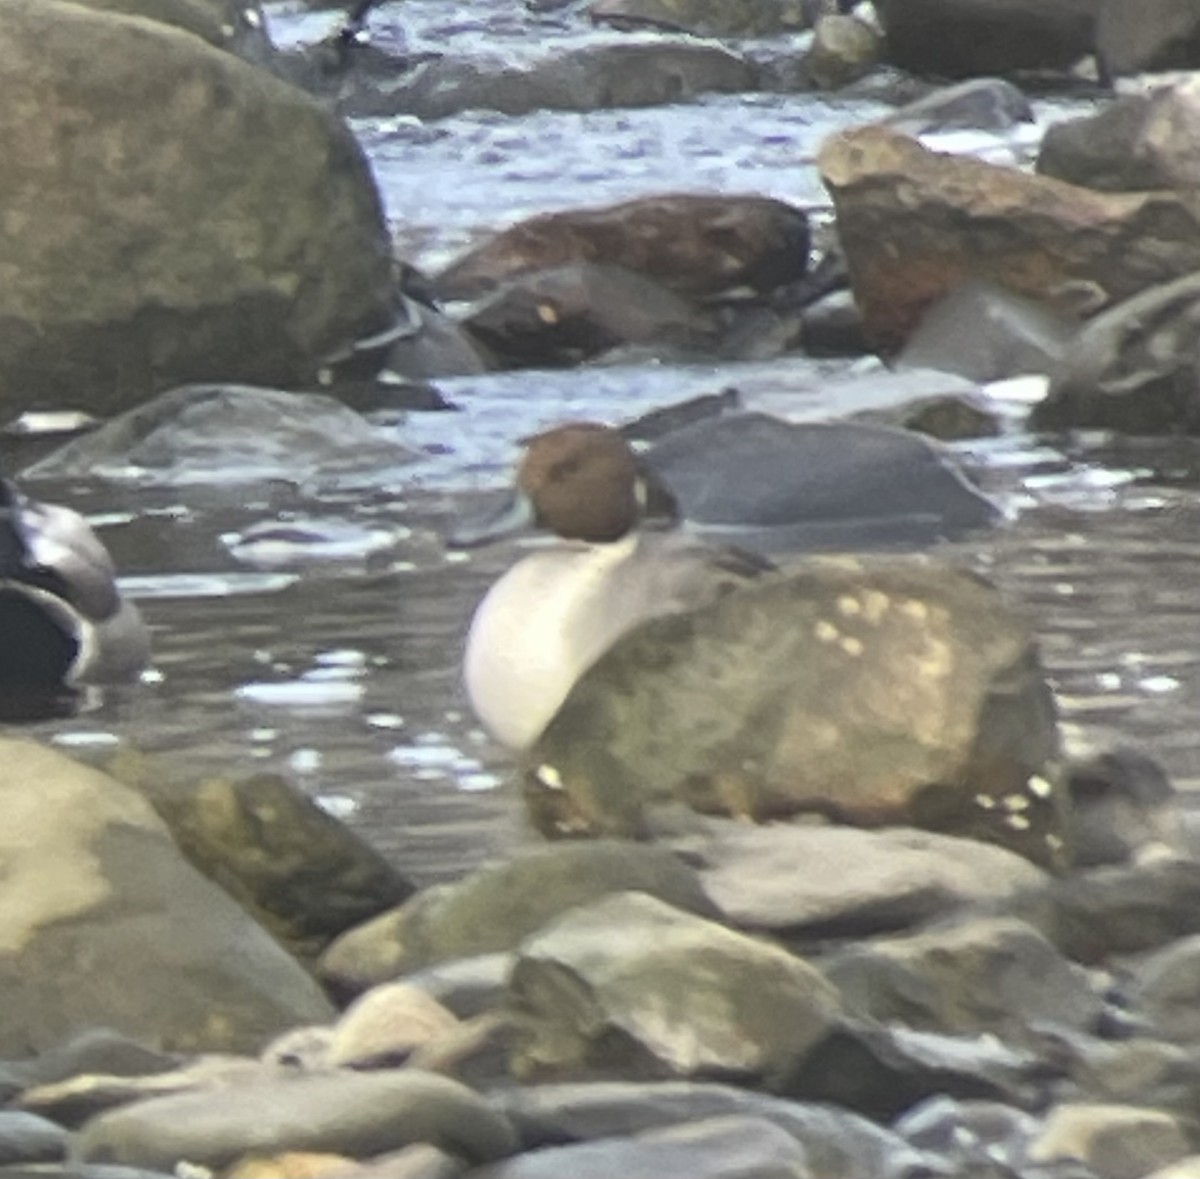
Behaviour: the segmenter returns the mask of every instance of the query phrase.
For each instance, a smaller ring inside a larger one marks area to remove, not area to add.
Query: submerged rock
[[[186,483],[277,479],[304,481],[334,470],[401,465],[413,460],[414,454],[379,431],[358,414],[329,397],[244,386],[202,385],[177,388],[121,415],[95,431],[68,443],[23,472],[29,479],[104,478],[141,482]]]

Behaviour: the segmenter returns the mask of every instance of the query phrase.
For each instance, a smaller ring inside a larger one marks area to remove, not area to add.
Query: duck
[[[482,519],[458,525],[446,539],[451,548],[472,548],[534,527],[550,534],[550,542],[524,556],[489,588],[472,617],[465,644],[463,671],[467,697],[484,728],[501,744],[516,752],[530,749],[547,726],[580,676],[622,636],[650,618],[696,609],[775,569],[766,557],[696,540],[679,527],[678,507],[668,489],[639,458],[619,430],[596,422],[568,422],[528,438],[511,491],[500,508]]]
[[[39,702],[72,696],[79,686],[133,680],[148,663],[150,648],[148,630],[135,604],[120,594],[112,557],[82,515],[64,506],[40,502],[23,494],[10,479],[0,477],[0,693],[6,714],[26,702],[35,713]]]

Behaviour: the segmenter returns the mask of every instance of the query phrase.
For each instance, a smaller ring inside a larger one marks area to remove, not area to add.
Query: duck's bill
[[[533,504],[526,495],[518,491],[513,493],[496,509],[477,518],[460,522],[446,536],[447,547],[462,549],[481,546],[533,527],[536,521]]]

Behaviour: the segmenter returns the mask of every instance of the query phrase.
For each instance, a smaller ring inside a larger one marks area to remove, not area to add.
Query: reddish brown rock
[[[875,125],[839,134],[826,142],[818,158],[823,179],[832,196],[853,287],[872,341],[885,352],[900,346],[932,303],[967,280],[984,279],[1066,311],[1094,312],[1159,283],[1200,269],[1200,198],[1183,192],[1101,193],[1013,168],[931,151],[905,135]]]
[[[538,216],[513,226],[454,261],[435,281],[437,294],[444,299],[475,299],[520,275],[579,262],[614,264],[645,276],[686,297],[708,297],[743,285],[762,292],[799,279],[807,269],[809,242],[808,220],[803,211],[771,198],[672,194],[635,199],[608,207],[570,210]]]

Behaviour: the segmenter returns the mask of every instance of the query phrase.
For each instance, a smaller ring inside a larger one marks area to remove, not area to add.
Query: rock
[[[1191,1151],[1188,1130],[1179,1118],[1165,1112],[1129,1106],[1106,1104],[1066,1103],[1051,1110],[1044,1125],[1029,1146],[1028,1160],[1035,1163],[1072,1159],[1082,1160],[1099,1179],[1142,1179],[1153,1171],[1186,1157]]]
[[[414,986],[419,987],[461,1019],[473,1017],[499,1006],[504,996],[513,959],[511,953],[497,952],[463,959],[452,960],[417,971],[407,976],[407,981]]]
[[[653,1175],[668,1179],[813,1179],[802,1144],[766,1119],[734,1115],[581,1144],[547,1148],[477,1170],[474,1179],[558,1179],[566,1174],[575,1179],[610,1179],[618,1175]]]
[[[534,849],[504,863],[484,867],[454,883],[425,890],[402,907],[338,938],[323,958],[320,972],[341,992],[352,992],[433,964],[492,952],[513,950],[525,938],[568,909],[615,892],[636,888],[675,907],[707,916],[717,913],[694,872],[667,850],[629,842],[600,841]]]
[[[812,44],[804,59],[804,68],[813,86],[823,90],[839,89],[856,81],[868,74],[879,62],[882,55],[882,39],[874,27],[852,15],[833,14],[822,17],[816,25]]]
[[[631,344],[674,347],[700,343],[712,334],[712,326],[699,309],[656,282],[618,266],[583,261],[517,276],[492,293],[463,320],[465,327],[501,368],[569,366],[590,360],[614,348]]]
[[[355,1167],[355,1161],[339,1154],[312,1152],[286,1151],[276,1155],[264,1156],[253,1155],[245,1158],[224,1172],[223,1179],[339,1179],[346,1179],[347,1173]]]
[[[960,1037],[845,1020],[812,1049],[781,1084],[781,1091],[798,1099],[835,1104],[881,1122],[890,1122],[921,1101],[944,1095],[961,1100],[984,1100],[1029,1107],[1043,1101],[1047,1064],[1033,1053],[1002,1044],[993,1037]]]
[[[29,1087],[56,1083],[85,1074],[99,1074],[139,1077],[168,1072],[180,1066],[181,1057],[160,1051],[109,1028],[99,1027],[86,1029],[43,1051],[37,1057],[17,1062],[6,1062],[3,1072],[15,1082],[15,1093]]]
[[[840,422],[794,424],[763,412],[725,414],[686,425],[660,438],[645,455],[645,462],[668,486],[689,525],[716,527],[722,540],[768,551],[840,550],[930,544],[939,539],[954,538],[997,521],[998,508],[970,485],[939,447],[914,434],[871,424]]]
[[[270,63],[273,53],[262,10],[256,0],[74,0],[85,7],[101,11],[155,20],[194,34],[212,45],[226,50],[257,64]]]
[[[391,298],[390,244],[373,180],[351,133],[306,95],[191,35],[162,24],[45,0],[12,0],[0,9],[0,67],[21,100],[0,111],[0,150],[7,162],[0,194],[9,228],[0,246],[0,268],[6,275],[1,303],[0,387],[11,392],[0,413],[67,404],[96,413],[117,412],[173,384],[204,379],[282,383],[305,380],[330,348],[382,326]],[[46,146],[69,142],[70,152]]]
[[[763,1083],[779,1077],[827,1032],[838,1008],[833,990],[811,966],[779,949],[670,906],[643,893],[621,893],[573,910],[522,944],[509,986],[519,1034],[513,1057],[514,1072],[526,1078],[565,1079],[582,1074],[631,1078],[732,1079]]]
[[[1193,934],[1173,942],[1139,962],[1131,970],[1131,978],[1123,988],[1124,999],[1136,1016],[1146,1021],[1152,1034],[1175,1044],[1200,1041],[1200,1009],[1196,1003],[1200,993],[1200,974],[1197,970],[1200,959],[1200,935]]]
[[[999,1163],[1019,1171],[1024,1159],[1026,1145],[1038,1127],[1038,1120],[1033,1115],[998,1102],[960,1101],[943,1095],[926,1100],[907,1112],[895,1123],[894,1130],[914,1146],[938,1153],[943,1159],[948,1158],[959,1170],[970,1174],[981,1168]]]
[[[514,1123],[525,1150],[539,1150],[546,1146],[642,1133],[663,1127],[737,1116],[768,1122],[790,1134],[804,1146],[813,1179],[842,1179],[847,1175],[898,1176],[910,1174],[931,1160],[920,1152],[909,1149],[893,1133],[853,1113],[831,1106],[800,1103],[727,1085],[701,1082],[617,1082],[510,1087],[496,1095],[497,1107]]]
[[[1036,115],[1026,94],[1014,84],[1002,78],[983,77],[970,79],[953,85],[940,87],[922,97],[899,107],[880,121],[913,136],[942,131],[969,129],[998,132],[1007,131],[1021,123],[1033,123]]]
[[[316,957],[336,936],[407,899],[416,888],[375,849],[290,782],[276,776],[264,775],[240,779],[216,778],[185,784],[151,764],[134,768],[135,786],[149,799],[188,859],[232,896],[294,954],[307,961]],[[118,764],[112,772],[128,779]]]
[[[338,1067],[366,1068],[377,1067],[386,1062],[402,1062],[416,1049],[456,1030],[460,1022],[451,1012],[420,988],[406,982],[376,986],[355,1000],[337,1022],[329,1050],[330,1063]]]
[[[353,1174],[344,1179],[459,1179],[469,1168],[461,1159],[427,1144],[415,1144],[397,1152],[391,1152],[359,1165]],[[275,1179],[269,1175],[263,1179]]]
[[[1037,300],[1020,296],[986,280],[968,280],[930,305],[894,362],[900,367],[928,368],[951,372],[984,383],[1032,373],[1049,373],[1059,363],[1079,329],[1078,320]]]
[[[855,415],[853,420],[910,431],[944,442],[951,442],[999,436],[1003,431],[998,413],[978,399],[966,394],[934,394],[886,410],[868,411]]]
[[[1086,117],[1063,121],[1048,128],[1038,155],[1037,168],[1040,173],[1089,188],[1116,192],[1161,189],[1196,190],[1200,185],[1200,78],[1192,78],[1142,94],[1128,95]]]
[[[720,45],[658,35],[651,40],[590,45],[564,51],[555,49],[540,57],[516,60],[510,55],[461,59],[452,56],[431,58],[410,68],[408,61],[382,56],[369,72],[362,69],[335,78],[333,101],[345,117],[384,117],[406,115],[429,121],[447,118],[466,110],[494,110],[513,117],[541,109],[583,111],[616,107],[642,107],[686,101],[706,93],[739,93],[756,88],[758,70],[752,62]],[[305,82],[319,93],[330,91],[330,78],[309,68]]]
[[[1069,762],[1065,769],[1067,789],[1072,800],[1071,815],[1074,862],[1077,868],[1124,863],[1183,851],[1186,841],[1179,796],[1163,769],[1152,758],[1130,747],[1117,747],[1092,757]]]
[[[969,840],[900,828],[874,832],[838,827],[776,824],[760,827],[724,823],[710,827],[708,838],[693,852],[706,890],[730,921],[742,928],[789,936],[810,933],[828,937],[858,937],[912,926],[975,902],[1013,897],[1041,882],[1044,875],[1024,858],[1001,848]]]
[[[861,1017],[923,1030],[963,1035],[993,1035],[1018,1045],[1029,1040],[1031,1027],[1047,1024],[1086,1029],[1096,1021],[1102,1005],[1080,969],[1067,962],[1041,934],[1024,923],[1010,919],[967,920],[904,937],[877,939],[836,953],[822,968],[839,990],[847,1009]]]
[[[68,1135],[64,1129],[45,1118],[32,1113],[15,1110],[0,1110],[0,1167],[6,1167],[14,1163],[26,1163],[51,1162],[65,1158],[67,1153]]]
[[[515,1137],[507,1121],[464,1085],[431,1074],[407,1070],[369,1073],[340,1072],[164,1097],[135,1103],[91,1120],[79,1134],[72,1154],[80,1160],[172,1169],[181,1161],[222,1169],[250,1151],[265,1153],[288,1150],[329,1152],[364,1158],[424,1141],[478,1163],[502,1158],[515,1148]]]
[[[1185,857],[1156,858],[1130,867],[1101,868],[1046,882],[1044,887],[998,907],[1034,924],[1070,959],[1089,964],[1104,962],[1111,956],[1138,953],[1164,945],[1180,937],[1200,933],[1200,862]]]
[[[860,825],[904,824],[1002,843],[1039,863],[1058,863],[1062,854],[1064,793],[1046,776],[1058,742],[1052,699],[1041,674],[1031,634],[994,589],[974,577],[916,561],[843,559],[812,560],[790,576],[764,577],[699,610],[652,620],[624,636],[581,677],[527,758],[524,785],[534,822],[547,834],[629,834],[652,829],[654,810],[674,801],[703,812],[767,819],[814,811]]]
[[[1196,1155],[1189,1155],[1151,1173],[1144,1179],[1195,1179],[1196,1175],[1200,1174],[1200,1154]]]
[[[803,0],[750,0],[733,6],[722,0],[593,0],[586,10],[594,23],[613,25],[621,29],[647,26],[706,37],[726,38],[775,36],[809,27],[808,15]]]
[[[357,414],[328,397],[241,386],[185,386],[163,394],[67,444],[24,471],[25,479],[107,478],[176,484],[305,478],[341,470],[396,466],[413,460],[413,453],[390,439]]]
[[[1111,75],[1128,75],[1150,70],[1193,69],[1200,65],[1200,12],[1190,0],[1145,0],[1134,6],[1122,0],[1100,0],[1096,27],[1096,50],[1098,58]]]
[[[822,177],[834,200],[840,238],[868,332],[879,346],[892,352],[902,345],[931,305],[969,279],[986,280],[1069,313],[1098,310],[1156,284],[1200,269],[1200,202],[1190,195],[1161,192],[1130,194],[1099,193],[1016,169],[933,152],[891,129],[867,127],[838,134],[827,140],[818,157]]]
[[[0,890],[0,989],[6,997],[0,1013],[0,1052],[16,1056],[45,1050],[63,1038],[99,1024],[178,1050],[255,1049],[286,1026],[329,1018],[330,1007],[313,981],[258,925],[185,861],[146,802],[111,778],[30,741],[7,737],[0,744],[6,771],[0,786],[0,802],[7,817],[0,857],[6,866]]]
[[[1113,429],[1135,434],[1200,433],[1200,392],[1193,377],[1200,354],[1196,337],[1200,318],[1200,274],[1193,274],[1149,289],[1095,316],[1076,336],[1053,372],[1046,398],[1032,409],[1031,424],[1036,429],[1094,428]]]
[[[1065,69],[1092,52],[1098,0],[928,0],[876,0],[875,8],[884,30],[888,62],[914,73],[956,78],[995,73],[1004,74],[1019,70]]]
[[[449,300],[477,298],[519,275],[578,262],[614,264],[650,279],[685,298],[709,298],[744,286],[762,294],[802,277],[807,267],[809,246],[808,219],[802,211],[779,200],[758,196],[732,197],[691,194],[672,194],[639,198],[606,207],[543,214],[514,225],[455,260],[433,280],[438,297]]]

